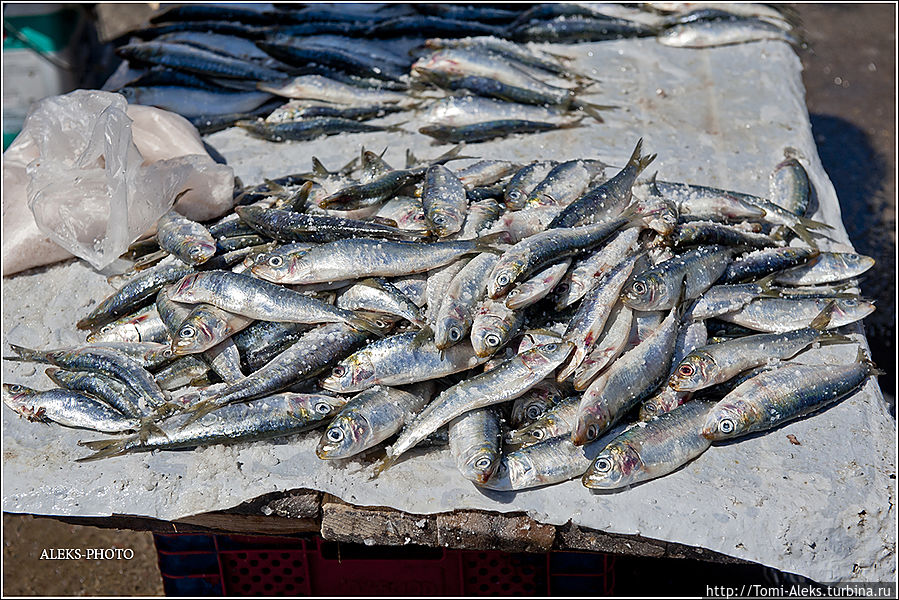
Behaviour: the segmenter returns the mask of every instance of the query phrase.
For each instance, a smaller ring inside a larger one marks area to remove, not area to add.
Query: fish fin
[[[326,178],[333,174],[325,167],[317,157],[314,156],[311,158],[312,162],[312,171],[314,175],[318,177]]]
[[[268,186],[270,192],[274,194],[280,194],[284,192],[285,188],[279,184],[272,180],[267,178],[263,178],[264,183]]]
[[[111,440],[79,441],[78,444],[95,451],[95,453],[91,455],[77,459],[75,462],[86,462],[116,456],[120,456],[127,453],[127,444],[132,441],[138,438],[137,434],[128,437]]]
[[[443,164],[454,160],[471,159],[481,158],[480,157],[463,155],[460,153],[465,146],[464,142],[457,145],[443,154],[428,163],[432,165],[437,164]]]
[[[155,423],[155,416],[151,415],[140,419],[140,424],[137,434],[141,443],[145,444],[149,438],[150,434],[158,434],[168,438],[167,434]]]
[[[808,229],[800,222],[798,222],[788,226],[801,240],[812,248],[818,250],[819,248],[815,240]]]
[[[222,406],[214,401],[214,399],[207,399],[196,403],[183,410],[184,413],[190,413],[190,416],[186,420],[178,429],[181,430],[213,411]]]
[[[506,250],[496,247],[496,244],[504,244],[509,243],[510,234],[506,230],[489,234],[471,240],[473,250],[477,252],[488,252],[502,255]]]
[[[811,322],[810,327],[819,331],[824,331],[830,323],[833,312],[836,306],[836,301],[831,300]]]
[[[430,325],[426,324],[415,334],[410,344],[414,348],[420,347],[434,338],[434,332]]]
[[[155,252],[145,255],[138,259],[133,264],[132,269],[135,271],[142,271],[155,265],[170,254],[166,251],[161,249]]]
[[[367,222],[377,224],[398,228],[398,223],[393,219],[392,219],[375,215],[362,220]]]
[[[567,129],[581,127],[585,117],[580,117],[575,120],[569,123],[563,123],[558,126],[559,129]]]
[[[347,319],[347,324],[355,329],[365,331],[382,338],[392,326],[392,323],[385,323],[384,327],[380,327],[368,318],[367,318],[357,313],[354,316]]]
[[[370,480],[376,479],[382,472],[391,466],[396,462],[397,457],[386,455],[376,466],[370,478]]]
[[[50,367],[45,370],[46,375],[53,383],[62,388],[67,388],[61,381],[58,376],[58,373],[61,369],[57,367]]]
[[[822,346],[838,344],[855,343],[858,341],[846,335],[828,332],[825,332],[815,341]]]
[[[805,228],[815,230],[827,229],[828,230],[834,230],[834,227],[830,225],[825,223],[800,216],[798,219],[799,221]]]
[[[419,159],[414,155],[411,149],[407,149],[405,157],[405,168],[411,168],[416,165],[420,163]]]
[[[359,157],[355,157],[349,161],[339,169],[338,169],[337,173],[343,175],[348,175],[355,169],[356,165],[359,161]]]
[[[399,123],[394,124],[384,127],[384,131],[393,132],[400,132],[409,133],[409,130],[403,129],[402,125],[408,124],[408,121],[404,121]]]
[[[314,182],[310,181],[306,181],[286,203],[286,207],[293,212],[304,212],[309,196],[314,185]]]
[[[774,285],[776,278],[779,274],[779,271],[768,275],[758,280],[756,284],[762,288],[761,297],[782,297],[781,291],[775,288]]]

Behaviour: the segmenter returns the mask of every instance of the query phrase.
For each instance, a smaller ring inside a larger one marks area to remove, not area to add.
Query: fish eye
[[[99,332],[102,333],[107,333],[113,330],[114,329],[114,325],[112,324],[108,324],[100,328]]]
[[[724,434],[728,434],[732,433],[735,429],[735,424],[733,420],[729,418],[725,418],[720,421],[718,425],[719,430]]]
[[[517,200],[521,197],[522,193],[521,191],[516,189],[509,192],[509,198],[513,200]]]
[[[588,440],[592,440],[596,438],[598,434],[598,427],[594,424],[593,424],[588,427],[587,432],[587,438]]]
[[[530,419],[536,419],[542,412],[539,405],[534,404],[528,407],[525,412],[526,416]]]
[[[196,335],[197,331],[194,327],[188,325],[183,327],[179,330],[178,335],[181,338],[192,338]]]
[[[655,404],[651,402],[644,405],[645,408],[647,412],[654,413],[656,412],[657,408]]]
[[[686,377],[692,376],[696,372],[693,366],[689,364],[684,364],[678,367],[678,372],[679,374]]]
[[[556,288],[557,292],[563,294],[567,292],[569,288],[569,284],[563,282],[556,286]]]
[[[200,256],[203,252],[203,248],[199,246],[194,246],[189,249],[188,253],[191,257],[195,257]]]
[[[339,428],[334,427],[328,430],[326,435],[329,441],[336,443],[340,442],[344,439],[344,435],[343,431]]]
[[[343,377],[346,373],[346,369],[343,365],[338,365],[333,369],[332,374],[335,377],[339,377],[337,378]]]
[[[510,276],[506,273],[502,273],[496,278],[496,282],[498,286],[504,287],[510,283]]]
[[[168,357],[172,356],[173,352],[171,348],[166,348],[162,350],[162,354],[164,357]]]
[[[646,293],[647,289],[645,284],[641,281],[635,281],[632,286],[633,291],[638,295],[642,295]]]
[[[544,350],[548,352],[552,352],[556,350],[559,346],[555,343],[549,343],[551,344],[547,344],[544,346]]]
[[[492,460],[488,457],[482,457],[475,462],[475,467],[480,470],[484,470],[490,467]]]
[[[13,384],[8,386],[8,388],[10,392],[17,393],[23,391],[23,387],[17,384]]]
[[[594,464],[595,470],[601,473],[606,473],[612,470],[612,463],[609,459],[604,457],[599,457]]]
[[[844,300],[844,305],[848,307],[853,307],[858,305],[858,301],[853,299],[846,299],[848,300]]]
[[[461,331],[458,327],[452,327],[449,331],[449,337],[451,341],[456,342],[460,340],[462,336]]]
[[[271,256],[268,260],[268,264],[273,267],[280,267],[283,263],[283,258],[279,256],[275,255],[277,256]]]
[[[329,413],[331,410],[331,405],[326,402],[320,402],[315,405],[315,410],[320,413],[325,414]]]
[[[485,343],[489,346],[494,347],[499,345],[501,341],[500,337],[497,335],[492,333],[487,335],[484,339]]]
[[[442,225],[446,223],[446,218],[442,215],[437,215],[432,218],[434,223],[438,225]]]
[[[383,329],[387,327],[387,323],[385,321],[378,319],[377,319],[372,322],[376,325],[375,326],[381,329]]]
[[[531,435],[534,439],[539,440],[543,438],[544,436],[544,431],[541,429],[535,429],[535,430],[531,432]]]

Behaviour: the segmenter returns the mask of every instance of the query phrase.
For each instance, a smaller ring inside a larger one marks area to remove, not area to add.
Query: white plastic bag
[[[216,164],[205,154],[193,154],[148,163],[132,140],[132,120],[127,113],[127,104],[122,95],[92,90],[78,90],[67,95],[48,98],[37,104],[25,120],[22,135],[28,135],[38,149],[38,157],[27,164],[27,201],[39,229],[57,244],[101,269],[111,264],[127,249],[128,245],[154,226],[159,217],[169,209],[178,194],[190,189],[183,200],[200,199],[196,211],[182,211],[195,218],[209,218],[230,206],[233,178],[231,167]],[[193,206],[194,202],[182,202],[177,208]],[[173,148],[171,156],[180,154]]]

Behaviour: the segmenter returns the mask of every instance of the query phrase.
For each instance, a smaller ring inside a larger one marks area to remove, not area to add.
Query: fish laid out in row
[[[109,84],[133,103],[152,105],[184,115],[204,134],[235,126],[268,141],[307,140],[334,134],[403,130],[402,123],[425,120],[413,128],[439,142],[476,142],[516,134],[536,133],[580,126],[582,117],[602,122],[600,111],[609,107],[583,101],[582,93],[592,93],[597,81],[571,70],[566,57],[527,45],[545,42],[567,44],[653,37],[665,45],[695,48],[768,40],[797,44],[792,17],[764,5],[698,8],[694,6],[606,5],[594,8],[572,4],[506,5],[502,8],[482,5],[418,4],[313,6],[269,5],[222,6],[197,4],[165,8],[151,18],[149,26],[122,35],[116,52],[128,62],[128,70]],[[370,121],[403,111],[414,111],[399,124]],[[441,98],[430,93],[442,89]]]
[[[463,477],[486,489],[517,490],[580,478],[589,488],[618,488],[671,473],[719,441],[771,429],[824,408],[857,391],[876,370],[860,348],[853,362],[819,364],[807,350],[854,340],[836,328],[861,320],[875,308],[857,295],[853,280],[874,264],[869,257],[819,248],[830,227],[806,216],[811,188],[803,166],[791,157],[775,167],[768,197],[642,176],[656,156],[644,154],[642,139],[620,170],[596,158],[525,163],[460,156],[460,147],[425,162],[409,154],[402,169],[367,151],[334,172],[313,158],[314,170],[238,190],[235,212],[208,224],[194,223],[173,212],[160,218],[155,238],[134,244],[127,255],[137,266],[108,280],[118,289],[76,324],[91,333],[83,347],[40,351],[13,345],[10,360],[46,363],[57,388],[40,391],[17,385],[4,385],[4,402],[24,417],[123,436],[83,442],[92,460],[136,452],[261,440],[324,427],[315,454],[325,461],[380,459],[373,476],[404,460],[411,449],[448,432],[449,453]]]

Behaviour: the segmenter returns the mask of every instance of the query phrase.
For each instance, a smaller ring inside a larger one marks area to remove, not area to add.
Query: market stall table
[[[858,393],[818,415],[734,443],[718,445],[671,475],[613,493],[592,493],[578,481],[516,493],[483,491],[459,476],[446,449],[418,450],[373,481],[369,477],[375,454],[332,464],[315,457],[316,432],[265,442],[151,454],[141,453],[89,463],[73,463],[87,453],[76,441],[99,437],[88,432],[28,424],[4,409],[4,510],[69,518],[138,519],[148,527],[158,521],[233,530],[250,516],[252,531],[321,531],[323,538],[358,542],[540,550],[564,547],[663,556],[717,556],[756,562],[821,581],[885,581],[895,578],[895,426],[873,378]],[[821,248],[850,250],[837,199],[817,155],[804,100],[799,59],[786,43],[763,42],[704,50],[673,49],[645,39],[551,47],[551,51],[575,57],[571,67],[601,80],[585,100],[620,107],[605,114],[606,123],[584,122],[585,127],[469,145],[466,154],[519,161],[592,157],[623,165],[638,137],[654,153],[660,179],[689,182],[766,195],[770,171],[791,147],[806,166],[817,198],[814,217],[835,227]],[[3,314],[4,352],[10,342],[39,349],[75,345],[84,339],[73,323],[111,291],[104,278],[82,262],[71,262],[5,280]],[[333,169],[357,154],[361,145],[377,151],[387,146],[386,161],[399,164],[407,147],[423,158],[445,151],[412,130],[408,133],[358,134],[276,145],[231,129],[207,137],[246,184],[308,169],[313,154]],[[266,494],[283,494],[292,489],[326,493],[320,505],[309,500],[309,514],[284,517],[268,504],[269,516],[215,513]],[[4,362],[4,380],[42,387],[49,383],[36,365]],[[849,362],[855,357],[855,345],[810,350],[802,359],[807,363]],[[864,345],[862,327],[848,329]],[[395,115],[384,122],[399,122],[409,117]]]

